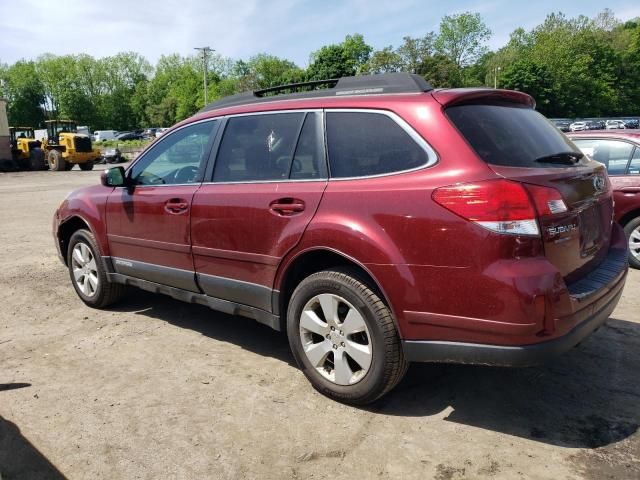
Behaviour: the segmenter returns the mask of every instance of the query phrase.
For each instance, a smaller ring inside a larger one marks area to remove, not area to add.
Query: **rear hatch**
[[[493,93],[489,104],[483,103],[477,98],[470,104],[458,104],[445,109],[447,116],[479,156],[500,176],[523,184],[531,197],[538,213],[537,217],[545,255],[563,276],[567,284],[575,282],[596,268],[606,256],[610,245],[613,207],[611,187],[604,166],[583,155],[578,148],[543,116],[526,104],[495,101],[497,94]]]

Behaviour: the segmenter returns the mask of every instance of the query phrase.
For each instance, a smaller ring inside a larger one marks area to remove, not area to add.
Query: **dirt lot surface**
[[[223,315],[201,307],[135,290],[117,307],[104,311],[88,309],[76,296],[64,267],[58,262],[50,230],[53,211],[71,189],[98,182],[99,172],[32,172],[0,174],[0,426],[0,474],[3,479],[26,478],[123,479],[146,478],[274,478],[432,479],[485,478],[640,478],[640,297],[640,271],[630,273],[623,299],[607,324],[580,346],[546,367],[514,370],[458,366],[414,365],[396,390],[369,409],[355,408],[335,403],[315,392],[294,365],[284,336],[247,319]]]

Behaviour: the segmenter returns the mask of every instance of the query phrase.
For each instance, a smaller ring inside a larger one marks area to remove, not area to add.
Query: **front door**
[[[109,197],[106,210],[107,229],[109,245],[115,272],[166,285],[198,292],[195,280],[191,250],[190,227],[190,213],[193,196],[201,184],[205,163],[217,121],[205,121],[178,129],[157,141],[127,172],[129,187],[115,188]]]
[[[327,171],[324,150],[322,119],[321,111],[263,114],[228,118],[215,162],[212,182],[203,184],[193,198],[191,233],[195,268],[200,286],[206,294],[269,311],[272,307],[272,291],[276,270],[281,260],[298,242],[316,211],[327,184]]]

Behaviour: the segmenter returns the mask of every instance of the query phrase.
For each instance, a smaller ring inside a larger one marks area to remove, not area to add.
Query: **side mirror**
[[[101,176],[101,181],[102,185],[110,187],[120,187],[125,186],[126,182],[125,171],[123,167],[119,166],[118,167],[114,167],[104,170]]]

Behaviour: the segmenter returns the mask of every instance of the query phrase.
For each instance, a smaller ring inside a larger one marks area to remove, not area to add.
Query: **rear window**
[[[446,114],[480,157],[489,164],[505,166],[541,168],[558,167],[566,167],[567,164],[541,163],[535,160],[560,153],[573,152],[580,153],[579,149],[541,114],[532,109],[510,106],[484,105],[463,105],[447,108]]]
[[[327,140],[331,178],[359,177],[385,174],[407,170],[427,165],[429,156],[424,148],[417,143],[399,124],[385,114],[372,112],[327,112],[326,117]]]

